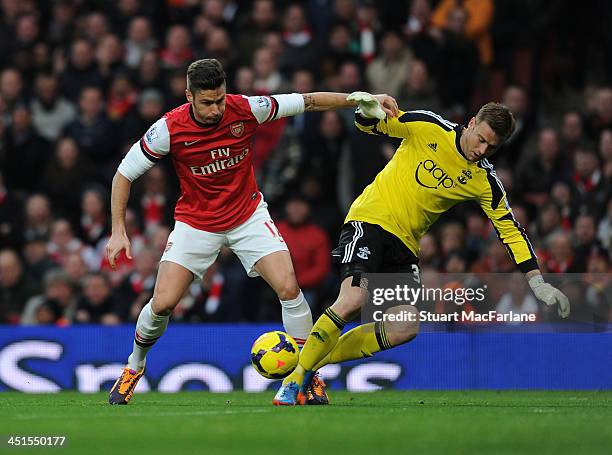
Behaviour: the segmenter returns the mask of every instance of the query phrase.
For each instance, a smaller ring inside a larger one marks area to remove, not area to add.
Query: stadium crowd
[[[110,226],[109,198],[110,180],[125,152],[163,113],[185,102],[185,68],[194,58],[220,59],[228,75],[228,92],[250,95],[325,90],[340,92],[364,90],[396,96],[402,110],[423,109],[435,111],[458,123],[466,122],[485,101],[500,100],[512,109],[519,127],[494,160],[518,222],[526,229],[545,272],[610,272],[612,237],[612,65],[612,35],[605,33],[612,18],[612,6],[607,2],[479,0],[407,0],[403,1],[309,0],[300,1],[163,0],[2,0],[0,22],[0,324],[115,324],[134,320],[152,293],[158,261],[173,225],[172,213],[179,189],[170,160],[165,160],[136,182],[126,217],[134,260],[121,256],[117,270],[112,272],[103,252]],[[293,256],[297,278],[317,316],[335,294],[339,283],[329,255],[351,202],[390,159],[398,143],[360,133],[353,127],[353,111],[308,113],[262,125],[254,141],[254,164],[259,184]],[[277,297],[261,280],[248,279],[238,259],[225,250],[201,283],[194,283],[172,317],[179,321],[267,321],[281,318]],[[422,239],[420,259],[423,272],[514,272],[515,266],[479,208],[468,204],[454,208]],[[583,284],[592,291],[588,305],[604,308],[609,320],[612,282],[600,278]],[[527,297],[499,296],[499,308],[546,313]]]

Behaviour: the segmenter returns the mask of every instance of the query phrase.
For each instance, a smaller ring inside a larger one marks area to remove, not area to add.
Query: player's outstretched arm
[[[568,297],[562,292],[549,283],[545,282],[539,270],[536,269],[529,272],[525,275],[532,290],[537,298],[549,306],[557,304],[558,306],[558,314],[563,318],[567,318],[570,313],[570,303]]]
[[[112,232],[106,247],[106,254],[112,268],[115,269],[115,260],[117,256],[122,250],[126,250],[126,256],[130,259],[132,258],[130,241],[127,235],[125,221],[126,209],[132,183],[117,170],[113,179],[111,197]]]
[[[346,99],[350,96],[344,93],[322,92],[311,93],[303,94],[305,111],[322,111],[339,108],[354,107],[358,105],[358,100],[352,99]],[[383,111],[388,115],[392,117],[397,116],[399,111],[397,101],[392,97],[385,94],[372,95],[380,104]]]

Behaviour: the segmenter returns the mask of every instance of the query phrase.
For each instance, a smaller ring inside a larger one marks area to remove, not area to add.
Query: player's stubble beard
[[[218,116],[212,117],[206,118],[208,117],[202,117],[196,110],[192,102],[192,109],[198,121],[199,121],[204,124],[209,126],[213,126],[219,123],[223,117],[223,113],[219,114]]]

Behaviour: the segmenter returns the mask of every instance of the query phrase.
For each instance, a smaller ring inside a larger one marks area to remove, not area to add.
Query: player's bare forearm
[[[303,94],[305,107],[305,111],[324,111],[332,109],[356,106],[356,103],[346,100],[348,94],[342,93],[320,92]]]
[[[125,219],[126,209],[131,187],[131,182],[119,172],[116,172],[112,182],[111,203],[112,227],[113,233],[125,233]]]

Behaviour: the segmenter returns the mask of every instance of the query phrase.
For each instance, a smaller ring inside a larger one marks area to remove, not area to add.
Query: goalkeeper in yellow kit
[[[563,293],[544,281],[538,267],[534,252],[524,231],[515,219],[508,203],[504,189],[487,157],[495,153],[514,131],[515,121],[510,111],[499,103],[488,103],[464,126],[453,123],[432,112],[420,110],[400,113],[397,117],[386,116],[372,95],[358,91],[348,97],[358,102],[355,125],[365,133],[403,139],[393,158],[353,203],[345,220],[338,247],[332,251],[333,259],[341,265],[341,286],[338,298],[315,323],[301,352],[298,367],[284,381],[273,401],[277,405],[303,404],[305,400],[302,384],[309,383],[310,375],[325,365],[366,357],[412,340],[418,332],[418,322],[378,322],[361,325],[340,336],[346,322],[358,314],[368,297],[360,276],[365,273],[409,273],[418,281],[418,263],[419,241],[441,214],[460,202],[473,200],[477,202],[494,225],[496,232],[520,270],[524,273],[536,297],[549,305],[558,304],[558,312],[563,318],[569,315],[569,301]],[[396,310],[418,312],[414,306],[406,305]],[[327,396],[322,396],[319,403],[327,405]]]

